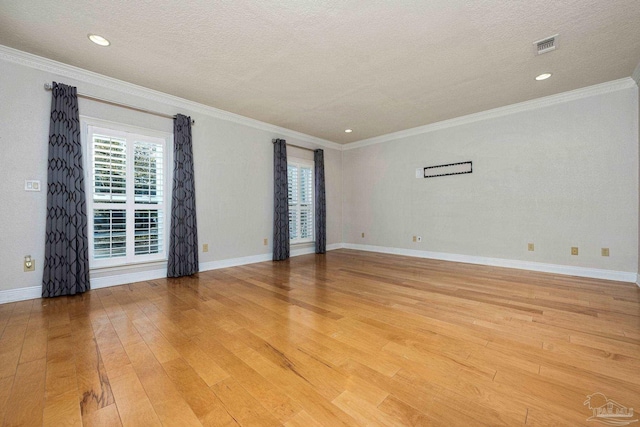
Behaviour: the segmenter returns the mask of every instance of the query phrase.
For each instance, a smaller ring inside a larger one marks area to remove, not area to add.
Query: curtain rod
[[[77,93],[78,97],[107,104],[124,108],[157,116],[170,119],[174,119],[176,118],[175,114],[174,116],[145,109],[144,109],[130,105],[117,102],[102,98],[90,96],[85,94]],[[49,91],[52,90],[52,85],[49,83],[45,83],[44,86],[45,90]],[[195,120],[191,120],[191,124],[195,126]]]
[[[315,149],[312,149],[305,147],[297,145],[286,143],[287,146],[290,146],[305,150],[315,152]],[[276,139],[272,139],[272,143],[275,143],[276,141]]]

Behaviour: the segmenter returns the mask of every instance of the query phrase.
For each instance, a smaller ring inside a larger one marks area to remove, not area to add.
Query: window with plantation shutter
[[[288,163],[288,188],[290,243],[302,243],[314,241],[314,207],[313,162],[300,159],[289,158]]]
[[[111,129],[88,125],[87,130],[88,161],[91,165],[87,169],[90,176],[87,182],[91,183],[91,197],[88,203],[91,267],[112,266],[162,260],[167,258],[166,244],[167,186],[167,148],[169,136],[144,135],[120,129]]]

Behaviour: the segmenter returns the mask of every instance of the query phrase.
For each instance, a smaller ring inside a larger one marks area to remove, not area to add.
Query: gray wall
[[[343,151],[343,238],[345,243],[547,263],[636,273],[638,265],[638,88],[629,88],[616,91],[381,143]],[[415,168],[473,160],[473,174],[423,179],[415,178]],[[611,257],[601,257],[601,247],[610,247]],[[570,246],[579,246],[579,256],[570,256]],[[412,235],[422,235],[423,243],[412,243]],[[528,242],[535,243],[535,252],[527,252]]]
[[[77,86],[80,92],[171,114],[178,112],[192,116],[196,121],[193,131],[199,235],[199,243],[209,243],[209,252],[199,254],[202,263],[271,253],[273,192],[272,137],[284,137],[290,143],[314,147],[312,143],[181,108],[162,102],[152,101],[102,87],[10,62],[0,61],[0,145],[2,152],[0,159],[0,192],[3,196],[0,213],[0,290],[41,285],[44,247],[46,192],[24,192],[25,179],[37,179],[45,186],[49,117],[51,94],[43,90],[43,84],[53,80]],[[320,147],[325,150],[328,244],[341,243],[342,176],[341,151]],[[156,130],[172,132],[172,120],[80,99],[80,115]],[[36,272],[23,273],[22,261],[28,253],[36,260]],[[126,270],[130,272],[162,268],[161,264]],[[117,273],[110,269],[92,275],[98,277]],[[269,246],[263,246],[263,238],[269,238]]]

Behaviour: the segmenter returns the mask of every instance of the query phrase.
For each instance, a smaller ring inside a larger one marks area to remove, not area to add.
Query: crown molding
[[[257,120],[192,101],[113,78],[97,73],[1,45],[0,46],[0,60],[55,74],[89,84],[115,91],[125,95],[134,96],[168,105],[175,108],[185,110],[236,123],[272,133],[273,137],[292,138],[311,145],[307,148],[315,148],[322,147],[341,151],[343,146],[337,143]]]
[[[640,86],[640,63],[636,68],[632,76],[625,78],[545,97],[480,112],[447,120],[345,144],[341,144],[250,118],[134,84],[18,50],[0,44],[0,60],[17,64],[69,78],[85,83],[112,90],[124,95],[130,95],[167,105],[176,109],[181,109],[236,123],[272,133],[273,137],[294,138],[310,148],[322,147],[342,151],[355,149],[367,146],[391,141],[476,122],[495,118],[616,91]]]
[[[638,79],[634,80],[630,77],[625,78],[591,86],[510,105],[480,112],[409,129],[349,143],[344,146],[343,150],[350,150],[432,132],[453,127],[532,110],[585,98],[636,87],[636,81],[640,81],[640,66],[636,70]]]

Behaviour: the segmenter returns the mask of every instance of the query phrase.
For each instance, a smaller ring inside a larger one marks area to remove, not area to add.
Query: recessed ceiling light
[[[540,81],[545,80],[552,76],[552,74],[550,73],[545,73],[538,75],[535,79],[535,80]]]
[[[345,133],[350,133],[354,131],[351,129],[345,129]]]
[[[93,34],[89,34],[88,37],[92,42],[98,45],[103,46],[108,46],[111,44],[108,40],[101,36]]]

